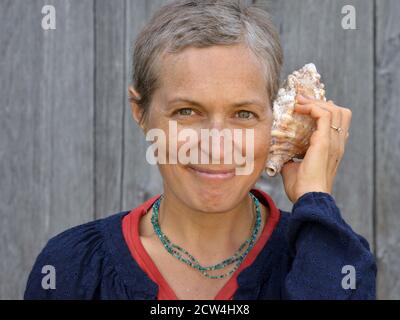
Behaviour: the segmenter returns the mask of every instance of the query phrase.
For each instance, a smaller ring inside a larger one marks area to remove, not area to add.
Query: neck
[[[162,231],[170,240],[174,244],[178,245],[200,260],[200,257],[213,263],[217,263],[233,254],[240,246],[245,241],[250,237],[254,227],[256,214],[253,202],[249,194],[236,206],[230,210],[221,212],[206,212],[193,209],[177,198],[171,190],[164,188],[164,196],[161,201],[159,209],[159,224]],[[263,229],[265,218],[265,211],[263,207],[260,203],[262,217],[261,230]],[[151,232],[154,233],[153,228],[150,221]],[[151,211],[149,217],[149,222],[153,212]],[[261,232],[260,230],[257,239]]]

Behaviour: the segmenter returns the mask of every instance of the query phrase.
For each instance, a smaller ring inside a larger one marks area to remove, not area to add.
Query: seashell
[[[289,75],[278,91],[276,98],[273,103],[273,121],[271,135],[271,144],[265,170],[269,176],[273,176],[280,172],[283,164],[292,159],[303,159],[309,145],[309,141],[312,134],[316,127],[316,122],[311,116],[300,114],[294,112],[295,98],[296,94],[301,93],[319,99],[326,101],[324,86],[320,81],[321,77],[313,63],[305,64],[301,69],[295,71]]]

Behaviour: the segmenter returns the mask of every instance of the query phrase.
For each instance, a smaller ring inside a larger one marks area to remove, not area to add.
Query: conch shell
[[[289,75],[279,90],[276,98],[273,103],[273,121],[271,135],[271,144],[265,170],[269,176],[273,176],[280,172],[283,165],[288,161],[294,158],[301,159],[303,158],[309,146],[309,141],[312,134],[316,127],[316,122],[311,116],[299,114],[294,112],[295,96],[299,93],[326,101],[325,95],[324,84],[319,81],[321,77],[313,63],[310,63],[305,65],[300,69]]]

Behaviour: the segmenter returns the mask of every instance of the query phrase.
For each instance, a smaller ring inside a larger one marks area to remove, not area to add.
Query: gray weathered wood
[[[400,299],[400,215],[399,206],[400,184],[400,137],[399,133],[400,123],[399,107],[400,103],[400,25],[399,17],[400,7],[400,2],[395,0],[377,1],[376,22],[376,98],[375,123],[376,145],[375,149],[376,163],[375,183],[376,191],[376,205],[375,209],[376,221],[376,238],[378,265],[378,296],[383,299]]]
[[[124,115],[129,112],[126,96],[125,76],[127,68],[125,60],[126,51],[125,38],[126,0],[100,0],[95,2],[95,34],[96,76],[95,99],[96,108],[95,114],[95,205],[96,217],[102,217],[121,210],[122,182],[122,165],[124,134]]]
[[[294,70],[309,62],[314,62],[321,75],[326,87],[328,99],[332,99],[336,104],[350,108],[353,113],[353,117],[348,144],[345,155],[340,166],[334,189],[334,196],[341,211],[347,222],[359,233],[366,237],[373,246],[373,85],[373,1],[352,1],[357,13],[357,30],[344,30],[341,26],[341,8],[348,3],[344,1],[313,0],[293,1],[271,0],[266,2],[281,36],[285,60],[282,76],[285,77]],[[281,208],[290,209],[284,195],[280,177],[266,178],[263,184],[267,184],[267,190],[277,201]]]
[[[148,144],[142,131],[132,117],[130,108],[127,102],[124,123],[125,129],[123,171],[123,209],[130,209],[135,207],[157,193],[162,192],[162,182],[160,174],[157,167],[147,163],[145,156],[146,149]],[[131,83],[131,71],[134,40],[151,15],[161,4],[167,2],[160,0],[143,1],[137,0],[127,0],[126,39],[127,47],[126,64],[125,87],[126,89]],[[128,101],[127,90],[125,90],[125,101]]]
[[[0,299],[21,298],[28,274],[37,255],[50,237],[70,227],[123,210],[132,209],[162,189],[162,181],[157,167],[149,165],[145,159],[147,143],[142,132],[132,118],[127,96],[132,60],[132,45],[139,31],[158,7],[169,0],[87,0],[83,1],[65,0],[2,0],[0,4],[0,98],[0,274]],[[329,99],[354,111],[348,146],[337,177],[334,196],[347,222],[359,233],[366,237],[376,251],[378,260],[378,298],[400,299],[400,231],[398,196],[400,188],[399,164],[400,118],[396,109],[400,102],[400,45],[399,0],[378,1],[368,0],[339,1],[321,0],[258,0],[268,5],[280,34],[285,55],[282,79],[290,72],[308,62],[314,62],[322,75]],[[291,211],[291,203],[287,200],[280,177],[270,178],[263,174],[257,185],[270,194],[281,209]],[[46,4],[56,5],[57,30],[44,32],[41,27],[41,7]],[[356,8],[358,30],[343,30],[341,26],[341,7],[349,3]],[[374,71],[374,6],[376,10],[376,65]]]
[[[44,31],[41,27],[43,1],[0,1],[0,21],[1,25],[0,42],[1,53],[0,66],[0,94],[1,98],[0,119],[0,226],[1,230],[0,263],[0,298],[22,298],[28,274],[39,251],[50,237],[67,228],[93,219],[93,41],[93,1],[45,1],[56,6],[57,30]]]

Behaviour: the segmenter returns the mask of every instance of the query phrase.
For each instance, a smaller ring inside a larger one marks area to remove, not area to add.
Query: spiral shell
[[[322,100],[326,101],[324,86],[320,81],[321,77],[313,63],[310,63],[305,65],[300,69],[289,75],[278,92],[276,98],[273,103],[273,121],[271,135],[271,144],[265,170],[269,176],[273,176],[280,172],[284,163],[294,158],[299,159],[303,158],[309,146],[309,141],[312,134],[316,127],[316,122],[311,116],[299,114],[294,112],[295,98],[296,94],[301,93]]]

